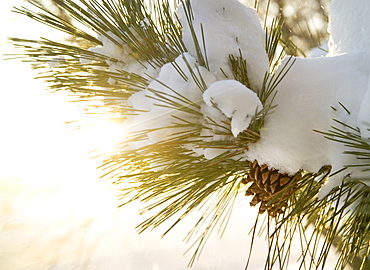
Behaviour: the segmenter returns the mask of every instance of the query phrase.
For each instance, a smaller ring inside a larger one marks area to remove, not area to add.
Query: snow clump
[[[182,24],[183,40],[189,52],[178,56],[176,60],[161,67],[158,76],[153,76],[147,89],[134,94],[128,99],[128,103],[134,110],[142,112],[128,118],[127,122],[131,134],[146,130],[146,138],[138,142],[130,142],[130,147],[135,149],[148,144],[154,144],[167,139],[174,133],[184,131],[179,128],[182,120],[200,124],[207,127],[201,131],[200,135],[205,141],[228,139],[214,131],[214,125],[209,124],[207,118],[218,124],[231,120],[232,133],[235,137],[246,128],[257,111],[262,109],[262,104],[255,93],[237,81],[227,78],[233,78],[229,56],[242,57],[247,60],[248,78],[252,88],[260,88],[265,75],[269,70],[269,61],[264,46],[265,35],[255,10],[247,7],[237,1],[212,0],[192,0],[191,5],[194,17],[190,25],[187,19],[187,9],[182,5],[178,8],[177,13]],[[226,151],[223,149],[195,147],[189,144],[183,147],[193,150],[196,155],[204,155],[208,160]],[[192,34],[193,27],[202,52],[208,62],[209,67],[201,66],[195,46]],[[198,117],[175,108],[180,106],[188,107],[193,110],[200,110],[202,116]],[[171,108],[163,97],[171,97],[176,105]],[[213,106],[217,104],[217,109]]]
[[[250,160],[256,159],[262,164],[266,164],[270,167],[294,175],[298,170],[303,169],[309,172],[316,172],[324,165],[333,165],[333,172],[354,161],[341,153],[345,150],[342,144],[328,140],[321,134],[313,130],[325,132],[329,130],[334,123],[333,119],[337,119],[355,127],[360,105],[368,83],[368,76],[370,72],[369,59],[363,58],[363,54],[352,54],[333,57],[307,58],[297,58],[292,67],[278,86],[274,103],[278,105],[265,119],[265,124],[261,132],[261,139],[257,142],[250,145],[249,150],[246,154]],[[342,105],[352,113],[350,115],[346,112]]]
[[[330,10],[329,30],[330,34],[329,45],[331,55],[337,55],[343,53],[348,53],[354,51],[363,51],[363,53],[367,54],[370,46],[370,3],[368,0],[358,0],[354,1],[338,0],[333,0]]]
[[[224,73],[231,79],[232,75],[229,62],[229,55],[239,56],[241,53],[247,64],[248,76],[252,88],[254,89],[261,86],[265,73],[269,71],[269,61],[264,47],[265,41],[265,33],[262,28],[257,14],[255,10],[247,7],[239,2],[234,0],[230,1],[220,0],[193,0],[191,3],[194,19],[192,23],[198,41],[203,54],[207,56],[210,69],[215,75],[217,79],[225,79]],[[186,14],[183,6],[180,6],[177,12],[183,27],[183,40],[190,53],[195,57],[197,54],[193,39],[191,28],[188,23]]]
[[[208,106],[215,106],[226,116],[231,119],[231,130],[233,135],[237,137],[239,133],[246,129],[257,112],[263,108],[262,104],[256,93],[239,82],[235,80],[222,80],[214,83],[204,92],[203,99]]]
[[[354,155],[344,154],[344,151],[351,150],[343,144],[326,139],[323,135],[313,130],[327,132],[334,126],[340,129],[345,128],[336,123],[333,118],[353,127],[359,127],[362,137],[366,139],[370,138],[370,90],[369,86],[370,64],[370,56],[368,50],[370,43],[370,17],[367,13],[370,9],[370,2],[365,0],[353,2],[342,0],[333,0],[329,23],[330,32],[329,53],[324,57],[307,59],[295,58],[295,63],[278,86],[277,93],[274,103],[278,105],[271,114],[266,117],[264,126],[261,132],[261,139],[251,146],[246,154],[250,160],[257,160],[281,171],[293,174],[301,169],[311,172],[316,172],[324,165],[332,165],[332,173],[350,165],[361,163]],[[364,173],[357,167],[350,167],[342,173],[330,178],[329,182],[323,188],[320,195],[325,195],[335,186],[339,185],[343,177],[348,174],[354,177],[363,177]]]
[[[147,131],[141,142],[132,142],[130,146],[134,148],[157,143],[167,139],[173,134],[181,131],[181,121],[202,125],[206,127],[199,136],[205,140],[227,140],[206,122],[208,118],[221,125],[227,121],[231,121],[231,133],[235,137],[249,126],[253,118],[263,107],[256,93],[263,88],[263,81],[269,69],[269,60],[264,46],[266,37],[255,10],[247,7],[235,0],[191,0],[192,14],[182,2],[177,11],[177,15],[183,27],[183,41],[188,52],[180,55],[173,63],[169,63],[152,72],[138,68],[132,59],[127,59],[129,50],[119,48],[108,39],[102,38],[103,46],[90,49],[95,52],[115,57],[120,62],[109,64],[111,70],[123,69],[140,74],[151,74],[148,88],[129,97],[128,104],[139,113],[128,117],[128,126],[134,132]],[[345,166],[360,162],[354,156],[342,154],[347,150],[343,144],[326,139],[323,135],[315,131],[328,132],[335,123],[333,118],[360,129],[363,138],[370,138],[370,88],[369,84],[370,66],[368,49],[370,45],[370,17],[366,13],[370,8],[370,2],[365,0],[354,3],[344,0],[334,0],[330,16],[330,31],[329,54],[319,58],[294,58],[295,62],[276,88],[276,95],[273,101],[274,109],[265,117],[260,140],[249,145],[249,149],[243,153],[243,159],[252,161],[256,159],[260,163],[292,175],[301,169],[311,172],[316,172],[324,165],[331,165],[333,173]],[[230,55],[246,60],[249,88],[234,79],[230,63]],[[193,150],[195,155],[203,155],[207,158],[212,158],[223,152],[223,149],[205,149],[184,144],[185,148]],[[198,114],[189,113],[179,107],[197,110]],[[345,171],[354,175],[360,171],[352,168]],[[339,183],[334,178],[328,188]],[[284,60],[280,68],[281,72],[288,60]],[[172,100],[173,107],[168,104],[168,99]]]
[[[352,2],[349,5],[348,1],[340,0],[336,0],[332,3],[329,29],[331,34],[330,37],[330,55],[349,54],[360,53],[365,59],[369,59],[370,35],[370,18],[369,14],[370,8],[370,2],[365,0]],[[357,121],[357,126],[360,129],[362,138],[366,139],[370,138],[370,83],[366,88],[366,93],[363,97],[362,102],[359,103],[360,109]]]
[[[181,110],[176,109],[182,106],[195,110],[202,104],[203,100],[201,91],[192,77],[191,73],[199,72],[206,83],[210,84],[216,80],[212,74],[203,67],[198,66],[195,59],[188,52],[177,57],[174,63],[168,63],[161,68],[158,77],[151,82],[146,89],[133,94],[128,100],[128,104],[134,109],[142,112],[129,118],[127,122],[129,128],[132,133],[148,130],[147,139],[140,142],[131,143],[131,146],[135,145],[134,148],[148,144],[154,144],[167,139],[174,133],[181,131],[180,127],[175,124],[183,124],[182,119],[195,123],[200,123],[200,118]],[[174,107],[169,106],[166,101],[169,96],[174,97]],[[176,68],[180,68],[184,73],[182,77]],[[188,79],[184,80],[185,75]]]

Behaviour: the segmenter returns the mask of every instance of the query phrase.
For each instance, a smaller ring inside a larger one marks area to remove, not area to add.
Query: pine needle
[[[25,8],[15,8],[15,12],[68,34],[71,38],[66,42],[58,42],[46,39],[34,40],[11,38],[20,53],[12,56],[32,63],[34,68],[40,70],[39,78],[45,80],[52,91],[67,90],[82,102],[100,99],[120,120],[148,112],[129,107],[127,100],[134,94],[144,90],[149,93],[147,97],[155,107],[165,111],[156,121],[165,116],[169,121],[165,126],[154,128],[145,127],[129,133],[127,139],[120,144],[120,151],[108,155],[100,168],[121,191],[122,205],[138,200],[146,203],[141,212],[150,214],[137,228],[139,232],[157,227],[169,220],[174,221],[163,234],[169,232],[179,223],[195,211],[201,211],[202,215],[194,227],[189,230],[185,240],[196,239],[191,247],[194,251],[189,264],[191,266],[199,256],[212,232],[216,229],[221,235],[227,226],[236,196],[246,188],[240,184],[249,171],[249,162],[241,157],[250,144],[259,140],[265,117],[277,106],[274,102],[278,86],[295,62],[294,57],[289,57],[280,65],[289,50],[296,49],[293,45],[283,41],[283,19],[279,16],[267,27],[267,9],[264,21],[266,34],[265,47],[270,66],[261,85],[254,90],[263,104],[263,109],[256,111],[249,127],[235,138],[231,132],[230,118],[219,122],[209,117],[202,117],[200,100],[194,100],[148,73],[140,74],[127,70],[127,61],[138,64],[144,69],[157,71],[168,63],[185,83],[193,82],[201,95],[209,86],[201,74],[205,70],[209,70],[206,35],[201,24],[199,37],[195,31],[194,16],[190,0],[174,1],[174,5],[182,5],[195,49],[196,64],[191,65],[185,56],[188,51],[182,39],[183,28],[169,1],[115,0],[53,0],[54,4],[76,22],[75,24],[52,13],[40,5],[33,3],[35,11]],[[309,269],[324,267],[331,246],[336,246],[340,253],[337,269],[343,269],[346,264],[359,264],[364,269],[369,267],[370,236],[369,231],[370,189],[358,179],[347,178],[322,199],[317,197],[330,172],[330,166],[324,166],[316,173],[300,172],[300,177],[294,182],[298,186],[288,199],[288,206],[285,212],[275,218],[268,217],[260,223],[261,218],[257,216],[255,225],[252,229],[252,245],[257,234],[265,229],[268,241],[268,252],[264,269],[272,269],[276,266],[287,269],[292,248],[293,235],[299,234],[301,241],[300,266]],[[330,131],[321,132],[326,138],[344,144],[348,149],[344,154],[357,156],[358,163],[345,166],[370,170],[370,145],[360,135],[358,129],[337,120]],[[240,50],[238,55],[229,55],[229,63],[234,79],[251,89],[246,60]],[[95,52],[89,48],[103,45],[102,40],[106,40],[127,54],[127,58],[114,57]],[[210,159],[194,153],[198,149],[220,149],[220,154]],[[164,132],[169,135],[156,143],[148,143],[148,134]],[[287,195],[283,190],[268,203],[278,205]],[[152,82],[157,82],[163,89],[152,89],[148,86]],[[141,143],[143,145],[132,151],[128,146]],[[314,225],[312,235],[307,232],[310,223]],[[181,67],[174,59],[181,59],[186,67]],[[259,8],[260,2],[255,0],[255,8]],[[114,64],[118,67],[113,71],[110,64]],[[251,246],[247,267],[252,252]]]

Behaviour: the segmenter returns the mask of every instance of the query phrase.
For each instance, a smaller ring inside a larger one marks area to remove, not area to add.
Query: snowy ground
[[[67,102],[67,98],[63,93],[49,94],[44,91],[41,82],[33,79],[34,73],[29,71],[29,66],[15,61],[0,61],[1,92],[0,107],[0,270],[72,269],[167,270],[185,269],[191,254],[182,255],[190,246],[182,241],[196,219],[186,221],[164,238],[159,238],[165,227],[138,235],[133,228],[143,219],[136,214],[140,205],[131,205],[118,209],[114,189],[98,178],[100,172],[94,168],[98,165],[98,160],[90,160],[88,152],[93,145],[105,144],[101,138],[109,135],[110,128],[104,133],[69,132],[70,128],[62,122],[81,116],[81,110],[74,105]],[[247,256],[250,240],[248,233],[254,222],[256,209],[249,209],[248,204],[249,198],[242,198],[237,204],[228,229],[221,240],[216,234],[210,239],[200,259],[195,264],[193,269],[206,270],[210,269],[225,270],[243,269]],[[0,53],[9,52],[10,46],[6,44],[5,36],[25,37],[45,31],[32,24],[27,20],[8,12],[12,5],[20,5],[21,0],[0,2],[0,19],[3,26],[0,30],[1,40]],[[250,269],[262,270],[266,249],[263,239],[259,239],[255,245],[255,249]],[[334,258],[328,265],[325,269],[333,269]],[[289,269],[298,269],[293,263]]]

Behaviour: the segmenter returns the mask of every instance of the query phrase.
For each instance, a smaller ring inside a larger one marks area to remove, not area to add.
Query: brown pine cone
[[[264,164],[260,166],[257,160],[253,161],[255,162],[250,162],[250,168],[248,176],[241,182],[245,184],[252,183],[245,193],[246,196],[254,196],[249,205],[254,206],[260,203],[259,213],[267,211],[270,216],[274,217],[278,214],[283,213],[283,209],[287,207],[288,205],[287,201],[290,195],[294,192],[294,188],[296,183],[292,185],[288,184],[295,179],[297,179],[297,174],[293,176],[289,176],[287,173],[281,174],[278,170],[274,169],[269,169],[267,165]],[[281,198],[279,198],[279,203],[269,203],[275,197],[277,193],[280,193]],[[282,190],[288,186],[290,186],[289,190]]]

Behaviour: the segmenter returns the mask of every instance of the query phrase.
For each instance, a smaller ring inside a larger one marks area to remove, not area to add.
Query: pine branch
[[[202,100],[195,100],[150,74],[137,74],[126,69],[129,63],[139,64],[145,70],[153,69],[157,72],[165,65],[170,65],[185,83],[193,83],[200,95],[209,88],[202,74],[209,70],[207,51],[207,43],[202,25],[200,25],[200,37],[196,34],[191,1],[187,0],[181,1],[196,52],[196,64],[190,64],[186,55],[187,49],[182,40],[182,25],[172,10],[168,1],[156,2],[149,4],[143,1],[54,0],[55,4],[77,22],[88,29],[83,31],[70,22],[52,14],[41,6],[35,5],[39,13],[23,8],[15,11],[73,36],[72,44],[43,39],[39,40],[11,39],[22,52],[18,57],[33,63],[34,67],[44,71],[39,77],[48,82],[52,90],[67,90],[80,96],[80,100],[112,98],[110,108],[123,118],[146,114],[148,110],[140,110],[129,106],[127,102],[133,94],[146,91],[146,97],[156,109],[163,109],[167,124],[159,127],[146,127],[144,123],[128,126],[129,134],[127,139],[120,144],[120,151],[106,156],[104,164],[100,167],[105,173],[103,177],[110,177],[121,190],[122,205],[137,200],[147,203],[142,213],[148,212],[152,215],[137,226],[139,232],[156,227],[170,219],[174,219],[173,224],[166,230],[165,234],[194,211],[203,211],[202,216],[188,234],[186,240],[196,237],[196,232],[201,231],[193,246],[195,250],[190,262],[191,266],[201,252],[210,234],[218,227],[221,232],[226,228],[236,196],[247,187],[240,184],[249,172],[249,164],[242,155],[248,148],[249,144],[257,141],[266,116],[277,106],[274,102],[277,87],[294,63],[293,58],[288,58],[283,66],[277,68],[286,53],[282,38],[282,20],[278,17],[266,31],[265,49],[270,63],[270,71],[266,73],[263,81],[258,89],[254,89],[264,107],[256,113],[249,127],[235,138],[231,132],[230,121],[227,117],[221,122],[203,115],[201,111]],[[288,264],[293,233],[302,234],[302,265],[306,264],[305,259],[312,257],[308,267],[314,266],[314,257],[319,254],[319,264],[325,264],[328,249],[336,240],[334,235],[342,232],[351,236],[360,231],[367,217],[359,215],[366,205],[353,212],[353,228],[342,227],[340,222],[354,199],[365,193],[361,190],[355,193],[357,185],[347,182],[320,201],[316,196],[327,176],[328,167],[323,167],[323,171],[313,174],[302,173],[301,177],[293,182],[298,186],[292,194],[287,194],[285,190],[275,196],[268,204],[278,205],[288,196],[288,211],[274,219],[268,217],[269,252],[265,268],[270,269],[277,264],[282,268]],[[229,62],[234,79],[251,88],[246,60],[240,51],[240,55],[229,55]],[[124,58],[96,52],[89,47],[103,46],[107,42],[126,54]],[[363,254],[365,236],[357,242],[346,241],[343,247],[345,255],[355,252]],[[305,235],[305,227],[302,222],[306,219],[315,221],[316,229],[312,236]],[[203,155],[195,154],[198,149],[220,150],[220,154],[208,159]],[[168,136],[151,144],[147,135],[162,131]],[[319,250],[319,236],[326,231],[325,245]],[[340,265],[351,261],[353,257],[341,258]],[[148,86],[154,82],[161,86],[159,90]],[[340,131],[336,130],[334,134],[341,140]],[[135,144],[142,145],[133,150],[129,147]],[[338,201],[345,201],[344,206],[338,205]],[[147,121],[160,121],[161,117]],[[357,155],[362,151],[348,152]],[[180,66],[175,60],[185,63]],[[51,70],[48,63],[54,65]],[[308,249],[312,243],[313,250]],[[349,245],[353,248],[345,250]]]
[[[350,150],[343,151],[343,154],[352,155],[356,157],[359,162],[356,164],[348,164],[345,166],[346,168],[353,167],[360,167],[364,171],[370,170],[370,145],[368,139],[365,139],[361,136],[359,128],[355,128],[344,123],[344,122],[334,119],[334,121],[340,126],[331,126],[331,130],[326,132],[320,131],[315,131],[324,135],[324,137],[328,139],[342,144]]]

